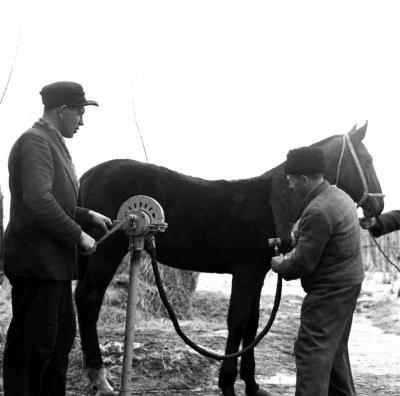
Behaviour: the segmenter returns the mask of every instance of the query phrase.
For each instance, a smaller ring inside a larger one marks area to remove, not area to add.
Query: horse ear
[[[368,125],[368,120],[366,120],[365,124],[361,127],[358,130],[359,135],[360,133],[361,140],[363,140],[366,134],[367,129]]]
[[[357,125],[356,123],[348,133],[349,137],[351,137],[356,134],[357,130]]]
[[[350,138],[353,138],[358,140],[361,141],[363,140],[366,134],[367,127],[368,125],[368,121],[366,121],[364,125],[361,127],[357,129],[357,125],[356,123],[348,134]]]

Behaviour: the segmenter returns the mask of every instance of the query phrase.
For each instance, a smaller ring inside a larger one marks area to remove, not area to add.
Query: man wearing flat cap
[[[298,236],[297,247],[287,256],[273,257],[271,262],[272,270],[282,275],[285,280],[300,279],[303,288],[306,293],[301,310],[300,326],[294,348],[297,373],[295,396],[352,396],[356,394],[351,371],[348,350],[348,341],[354,311],[364,275],[360,249],[359,219],[353,200],[343,191],[324,180],[324,155],[320,149],[312,147],[304,147],[289,151],[285,166],[289,187],[304,199],[303,209],[300,218],[297,232]]]
[[[112,221],[103,215],[77,206],[78,182],[70,154],[64,140],[73,136],[83,124],[84,106],[99,104],[86,99],[82,86],[74,82],[63,81],[47,85],[40,92],[44,106],[43,116],[28,130],[18,138],[11,151],[9,158],[9,184],[11,196],[10,218],[5,235],[4,270],[12,286],[12,302],[13,316],[8,330],[3,362],[4,396],[57,396],[65,394],[68,357],[76,332],[75,316],[72,299],[71,282],[77,275],[76,263],[77,249],[84,254],[93,253],[96,241],[82,230],[82,224],[99,227],[105,232]]]

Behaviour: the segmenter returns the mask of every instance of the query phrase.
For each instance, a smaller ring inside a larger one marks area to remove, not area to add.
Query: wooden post
[[[130,253],[130,266],[128,290],[127,308],[125,330],[123,362],[120,396],[129,396],[131,392],[130,393],[131,374],[133,354],[134,331],[136,319],[136,306],[138,301],[139,273],[139,268],[141,261],[141,252],[144,246],[144,236],[134,237],[131,236],[129,249]]]

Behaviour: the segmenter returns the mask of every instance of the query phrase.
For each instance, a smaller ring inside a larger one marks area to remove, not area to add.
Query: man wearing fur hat
[[[302,304],[300,326],[294,348],[297,372],[296,389],[296,396],[349,396],[356,395],[348,354],[348,340],[352,323],[353,314],[360,291],[364,274],[360,250],[359,220],[353,200],[343,191],[324,180],[324,154],[319,148],[305,147],[289,151],[285,168],[290,188],[304,199],[303,210],[299,222],[297,247],[287,256],[273,257],[271,262],[272,270],[282,275],[285,280],[299,279],[306,294]]]
[[[77,206],[78,183],[71,157],[63,139],[72,137],[83,124],[83,116],[86,106],[99,104],[86,99],[82,86],[73,82],[60,81],[46,86],[40,91],[44,108],[43,116],[27,131],[18,138],[11,151],[9,158],[9,184],[11,196],[10,219],[5,235],[5,247],[4,270],[12,286],[12,299],[13,317],[8,330],[3,362],[4,396],[61,396],[65,394],[68,357],[75,335],[76,327],[71,288],[71,280],[76,279],[76,265],[77,247],[83,254],[89,254],[95,250],[95,240],[82,230],[82,224],[99,227],[104,231],[112,224],[110,219],[98,213]]]

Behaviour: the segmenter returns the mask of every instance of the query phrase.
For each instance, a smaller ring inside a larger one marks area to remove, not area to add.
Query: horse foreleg
[[[226,345],[225,354],[231,354],[238,351],[240,344],[246,333],[253,301],[255,297],[255,292],[257,289],[257,285],[260,281],[252,274],[242,272],[233,275],[232,282],[232,288],[228,316],[228,336]],[[237,358],[224,360],[220,369],[218,385],[221,389],[223,396],[235,396],[234,385],[237,375]],[[250,386],[255,384],[254,375],[251,380],[251,370],[246,371],[246,379]],[[251,367],[254,363],[254,356],[250,351],[251,355],[247,359],[246,367]]]

